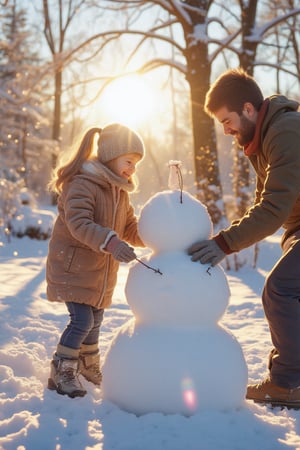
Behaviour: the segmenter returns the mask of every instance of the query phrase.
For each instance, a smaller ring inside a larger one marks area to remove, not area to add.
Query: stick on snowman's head
[[[168,164],[169,168],[169,174],[168,185],[170,189],[174,191],[176,190],[180,190],[180,203],[184,202],[183,201],[182,193],[183,189],[183,179],[181,169],[181,165],[182,165],[181,161],[171,160],[170,160]]]

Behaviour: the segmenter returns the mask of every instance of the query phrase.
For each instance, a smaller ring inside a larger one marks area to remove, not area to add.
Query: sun
[[[131,127],[138,127],[143,125],[146,121],[150,119],[152,114],[154,114],[155,102],[156,95],[155,95],[153,87],[142,78],[142,76],[136,75],[128,75],[117,79],[108,85],[100,99],[100,106],[102,114],[104,114],[108,122],[120,122]]]

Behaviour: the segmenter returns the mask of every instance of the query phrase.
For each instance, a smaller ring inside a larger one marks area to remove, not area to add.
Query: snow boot
[[[86,394],[86,390],[83,387],[78,378],[78,360],[79,352],[78,350],[63,346],[59,344],[56,352],[51,363],[51,369],[50,376],[48,380],[48,388],[51,390],[56,390],[56,392],[63,395],[67,395],[72,398],[77,397],[82,397]]]
[[[100,356],[98,347],[98,343],[89,345],[82,344],[80,348],[79,359],[79,373],[85,377],[89,381],[96,385],[100,385],[102,380],[102,374],[100,368]]]
[[[278,406],[296,409],[300,409],[300,386],[293,388],[284,388],[279,386],[275,384],[268,378],[259,383],[254,385],[248,385],[247,388],[246,399],[250,399],[257,403],[270,404],[274,407]]]

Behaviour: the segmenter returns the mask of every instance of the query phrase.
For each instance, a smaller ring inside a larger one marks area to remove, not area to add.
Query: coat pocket
[[[68,248],[64,262],[64,271],[72,273],[78,273],[94,271],[99,270],[101,265],[100,259],[101,259],[99,255],[95,252],[91,250],[79,247],[72,246]]]

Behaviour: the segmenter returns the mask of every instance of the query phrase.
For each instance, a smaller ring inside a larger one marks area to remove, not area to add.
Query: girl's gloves
[[[109,241],[105,249],[107,252],[111,253],[113,257],[117,260],[121,262],[125,262],[127,263],[137,258],[133,248],[128,245],[128,244],[117,237],[118,236],[113,236]]]

